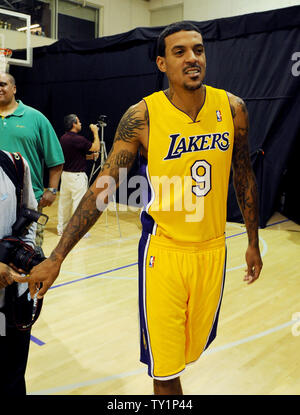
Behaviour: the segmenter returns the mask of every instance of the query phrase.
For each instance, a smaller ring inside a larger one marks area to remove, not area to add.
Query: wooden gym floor
[[[60,275],[45,297],[41,316],[33,328],[26,378],[28,395],[152,395],[152,381],[146,373],[146,367],[139,362],[139,341],[137,277],[137,246],[140,234],[139,213],[132,211],[119,212],[121,234],[120,238],[115,211],[106,212],[91,230],[89,238],[82,239],[69,255],[62,268]],[[184,393],[189,395],[214,394],[246,395],[277,394],[287,395],[300,393],[300,304],[299,300],[300,284],[300,227],[276,212],[265,229],[260,230],[260,242],[264,265],[260,279],[248,287],[243,281],[245,265],[244,256],[247,243],[245,226],[229,222],[226,227],[228,256],[225,288],[219,322],[217,338],[197,362],[187,367],[181,378]],[[57,202],[51,207],[44,210],[50,217],[45,232],[44,251],[48,256],[60,237],[56,236]]]

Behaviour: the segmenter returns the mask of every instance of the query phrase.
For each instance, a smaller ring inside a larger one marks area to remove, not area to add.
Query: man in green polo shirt
[[[53,128],[47,118],[40,112],[31,107],[25,105],[19,100],[15,100],[16,86],[14,77],[7,73],[0,72],[0,149],[12,152],[20,152],[23,157],[27,160],[30,168],[34,193],[40,210],[44,207],[49,206],[54,202],[61,174],[64,161],[63,153],[57,136]],[[49,173],[49,178],[48,187],[44,190],[43,174],[45,165],[48,169]],[[42,234],[37,232],[36,246],[42,246]]]

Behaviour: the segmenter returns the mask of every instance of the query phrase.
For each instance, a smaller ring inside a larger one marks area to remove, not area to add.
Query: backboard
[[[8,65],[32,66],[31,32],[30,28],[31,24],[31,16],[11,10],[0,8],[0,48],[7,48],[12,50],[12,56],[7,61]],[[14,52],[18,50],[25,50],[25,54],[24,58],[18,58],[14,57]]]

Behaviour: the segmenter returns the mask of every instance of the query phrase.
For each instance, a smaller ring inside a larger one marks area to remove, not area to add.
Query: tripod
[[[100,116],[100,120],[98,122],[99,125],[101,130],[100,139],[100,162],[99,166],[95,169],[95,164],[96,166],[95,160],[94,162],[92,170],[89,179],[89,186],[93,176],[100,170],[102,169],[104,165],[107,158],[106,143],[105,145],[104,136],[104,128],[108,125],[104,122],[106,121],[101,120],[102,117],[104,118],[105,116]],[[118,213],[116,204],[115,193],[113,196],[113,202],[114,204],[117,221],[120,237],[121,239],[122,237],[120,225]],[[106,210],[106,225],[107,223],[107,208]]]

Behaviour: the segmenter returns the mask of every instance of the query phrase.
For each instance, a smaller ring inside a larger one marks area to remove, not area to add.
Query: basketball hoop
[[[9,67],[8,60],[12,55],[12,50],[7,48],[0,48],[0,72],[8,72]]]

